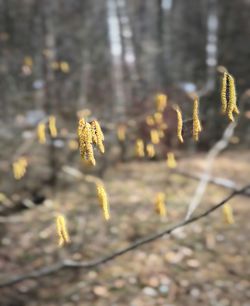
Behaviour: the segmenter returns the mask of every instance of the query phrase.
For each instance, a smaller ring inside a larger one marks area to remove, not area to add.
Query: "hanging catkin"
[[[174,108],[175,112],[176,110],[177,118],[177,137],[182,144],[184,141],[182,135],[183,124],[182,115],[181,111],[178,105],[175,105]]]
[[[104,219],[108,221],[110,218],[109,206],[107,194],[103,184],[97,183],[99,184],[96,184],[97,193],[100,205],[102,209],[103,213]]]
[[[198,98],[196,98],[194,99],[193,108],[193,137],[195,141],[198,141],[199,137],[199,135],[202,129],[201,124],[199,118],[199,102]]]
[[[69,234],[68,233],[66,223],[65,217],[62,215],[58,215],[56,219],[56,225],[58,237],[59,237],[58,246],[62,246],[70,242]]]

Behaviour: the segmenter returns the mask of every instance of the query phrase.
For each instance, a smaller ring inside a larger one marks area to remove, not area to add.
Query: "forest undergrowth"
[[[133,306],[148,305],[211,305],[220,305],[247,306],[246,301],[250,298],[249,269],[250,263],[247,255],[250,251],[248,242],[249,224],[249,206],[247,197],[235,197],[231,202],[234,212],[235,224],[229,225],[224,222],[221,208],[206,218],[174,233],[169,237],[158,240],[122,256],[111,263],[92,270],[64,270],[54,275],[35,280],[27,280],[16,285],[15,290],[16,305],[41,305],[39,301],[46,301],[46,306],[58,305],[58,298],[66,305],[129,305]],[[94,187],[67,176],[60,178],[56,192],[52,192],[43,205],[22,212],[14,222],[6,225],[7,229],[0,255],[0,264],[3,278],[14,273],[18,274],[45,266],[64,258],[84,261],[98,258],[151,233],[155,232],[184,218],[188,205],[197,186],[198,182],[171,172],[163,161],[142,162],[135,161],[127,163],[119,163],[105,173],[105,185],[110,198],[111,213],[112,217],[108,223],[104,220],[94,191]],[[250,170],[249,161],[249,151],[228,151],[216,159],[212,175],[233,180],[242,186],[247,182]],[[54,203],[60,203],[61,210],[67,215],[69,233],[73,243],[58,249],[55,226],[52,222]],[[193,173],[201,173],[204,165],[204,154],[200,153],[193,156],[183,156],[177,161],[179,169],[187,169]],[[198,210],[202,210],[219,201],[228,194],[229,190],[210,184]],[[160,190],[166,193],[167,218],[162,218],[154,211],[154,197]],[[13,288],[1,289],[1,305],[10,305],[7,301],[13,301]]]

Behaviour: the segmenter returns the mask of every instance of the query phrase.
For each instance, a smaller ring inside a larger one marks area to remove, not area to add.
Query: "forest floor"
[[[237,196],[231,202],[236,222],[232,225],[225,224],[221,209],[201,220],[158,240],[143,246],[97,268],[89,270],[63,270],[58,273],[35,280],[28,280],[21,282],[10,288],[0,289],[0,305],[9,306],[63,305],[68,306],[78,305],[89,306],[182,306],[210,305],[223,306],[250,306],[250,249],[249,238],[250,224],[249,220],[250,212],[249,197]],[[111,221],[104,222],[93,185],[71,178],[66,177],[67,183],[41,205],[34,208],[23,211],[13,223],[4,223],[4,234],[0,251],[0,267],[1,271],[0,282],[14,275],[25,273],[67,258],[86,261],[104,256],[140,238],[158,231],[182,220],[185,216],[187,207],[199,182],[170,172],[164,161],[142,162],[135,162],[121,163],[105,172],[104,181],[110,199],[111,213]],[[225,152],[215,160],[213,175],[233,180],[240,186],[250,182],[250,151]],[[63,248],[58,248],[54,217],[59,212],[66,215],[72,243]],[[231,190],[209,184],[201,204],[196,212],[202,211],[217,203],[229,194]],[[178,168],[192,173],[202,173],[205,154],[199,154],[181,157],[178,163]],[[162,220],[155,212],[153,203],[155,195],[159,192],[166,192],[168,217]]]

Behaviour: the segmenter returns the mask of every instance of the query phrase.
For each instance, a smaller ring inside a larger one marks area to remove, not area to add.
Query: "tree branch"
[[[220,177],[208,176],[208,183],[212,184],[216,186],[221,187],[228,189],[232,191],[240,189],[241,187],[233,181],[225,178]],[[202,179],[203,175],[199,173],[191,173],[185,170],[184,170],[176,168],[175,169],[171,169],[170,173],[176,174],[187,178],[200,181]],[[247,190],[241,194],[247,197],[250,197],[250,191],[248,191]]]
[[[93,268],[110,261],[143,245],[149,243],[158,239],[166,235],[170,235],[176,229],[184,227],[189,224],[193,223],[207,216],[222,206],[227,202],[237,195],[243,194],[250,188],[250,184],[242,188],[234,191],[219,203],[213,206],[207,210],[187,220],[182,221],[171,227],[163,230],[159,232],[141,239],[133,243],[126,247],[116,251],[111,254],[92,261],[86,262],[79,262],[71,260],[64,260],[47,267],[42,268],[23,275],[15,276],[7,280],[0,283],[0,288],[7,287],[28,279],[36,279],[53,274],[63,269],[72,268],[70,269],[79,268],[88,269]]]
[[[216,158],[220,153],[223,150],[227,147],[237,125],[237,122],[233,122],[228,125],[223,134],[222,138],[217,142],[215,144],[209,151],[207,155],[205,168],[200,182],[199,183],[194,195],[188,207],[188,210],[186,215],[186,219],[189,219],[195,210],[200,204],[203,196],[206,190],[207,185],[208,185],[212,170],[214,162]]]

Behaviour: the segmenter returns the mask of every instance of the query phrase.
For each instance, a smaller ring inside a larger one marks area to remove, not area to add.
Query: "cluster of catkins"
[[[104,136],[101,128],[98,122],[98,121],[95,120],[91,122],[86,122],[83,118],[79,120],[78,129],[78,134],[79,144],[80,154],[83,160],[87,161],[89,163],[93,166],[95,166],[96,162],[94,154],[94,150],[93,145],[96,145],[101,153],[104,153],[105,150],[103,142],[104,140]]]
[[[137,139],[135,146],[136,156],[143,157],[146,155],[151,158],[155,156],[156,153],[154,145],[160,144],[160,139],[164,136],[167,126],[163,121],[163,113],[167,105],[167,96],[163,94],[158,94],[155,99],[156,103],[156,110],[154,114],[146,117],[146,122],[150,128],[150,138],[151,142],[145,145],[142,139]],[[89,163],[90,165],[95,166],[96,162],[94,154],[94,146],[96,146],[102,154],[105,150],[104,145],[104,136],[101,128],[97,120],[87,122],[83,118],[79,120],[78,129],[78,133],[79,147],[81,158]],[[222,113],[227,115],[230,120],[234,122],[234,115],[239,114],[239,110],[237,106],[237,99],[234,78],[228,72],[224,72],[222,80],[221,91],[221,107]],[[99,179],[96,183],[96,190],[100,205],[102,209],[105,220],[110,220],[110,215],[108,197],[106,191],[102,182]],[[70,242],[65,217],[59,214],[56,219],[56,224],[59,240],[58,245],[62,246]],[[193,138],[197,142],[202,128],[199,116],[199,102],[198,97],[194,97],[193,104]],[[19,179],[24,176],[28,164],[26,158],[22,157],[13,163],[13,171],[15,179]],[[156,195],[155,202],[155,209],[158,214],[164,218],[167,214],[167,210],[165,204],[165,194],[160,192]],[[177,104],[172,107],[176,111],[177,121],[177,138],[182,143],[184,142],[182,134],[183,122],[181,109]],[[39,142],[42,144],[46,143],[46,126],[45,122],[40,122],[37,127],[37,134]],[[224,204],[223,211],[225,221],[230,224],[234,223],[233,213],[230,204]],[[51,137],[57,137],[56,117],[50,116],[48,120],[48,127]],[[124,141],[126,137],[127,129],[126,125],[119,125],[117,131],[117,136],[120,141]],[[169,168],[176,168],[176,162],[174,154],[170,151],[167,155],[167,164]],[[77,143],[74,143],[74,148],[77,148]]]
[[[37,137],[40,144],[45,144],[46,142],[46,132],[47,126],[45,121],[41,121],[37,126]],[[49,132],[52,138],[58,137],[57,136],[58,134],[56,124],[56,120],[55,116],[51,115],[53,116],[49,116],[48,121],[48,126]]]

